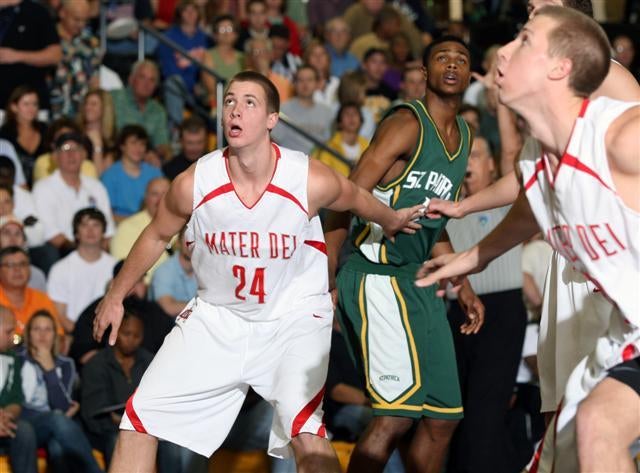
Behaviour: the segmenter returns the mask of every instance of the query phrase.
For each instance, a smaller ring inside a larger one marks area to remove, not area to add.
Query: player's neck
[[[522,109],[521,114],[530,126],[531,135],[539,141],[546,152],[551,153],[559,158],[563,155],[570,140],[574,125],[583,104],[583,98],[568,94],[556,94],[556,96],[550,96],[543,100],[539,100]]]
[[[268,138],[254,145],[236,149],[229,147],[228,161],[230,178],[236,187],[241,186],[259,186],[268,182],[272,176],[275,165],[275,152],[271,144],[271,140]]]
[[[462,96],[442,96],[428,89],[427,90],[423,101],[429,113],[429,114],[435,122],[440,130],[446,131],[456,127],[456,117],[462,100]]]

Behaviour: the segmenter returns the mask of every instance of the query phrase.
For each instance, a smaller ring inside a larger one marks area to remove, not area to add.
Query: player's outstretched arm
[[[591,95],[592,100],[598,97],[605,96],[616,100],[627,101],[640,101],[640,86],[634,77],[624,66],[612,61],[610,69],[605,79],[598,89]]]
[[[436,283],[442,279],[449,279],[460,276],[476,273],[483,270],[492,260],[501,255],[516,245],[538,233],[539,229],[523,190],[507,215],[497,227],[475,246],[468,250],[461,253],[443,255],[425,262],[419,271],[417,277],[416,286],[425,287]]]
[[[397,232],[414,233],[421,226],[414,221],[422,215],[424,209],[422,205],[396,210],[390,208],[382,203],[370,193],[319,161],[311,160],[309,172],[309,197],[310,214],[316,213],[319,208],[326,208],[336,211],[349,211],[367,220],[375,222],[381,225],[387,238],[392,238]]]
[[[438,199],[431,199],[427,208],[427,216],[430,218],[438,218],[444,215],[453,218],[461,218],[471,213],[477,212],[512,204],[518,196],[520,186],[515,171],[511,171],[490,186],[460,201],[456,202]]]
[[[106,295],[96,309],[96,314],[93,327],[93,335],[96,340],[100,341],[106,329],[111,325],[112,329],[109,338],[109,344],[114,346],[118,331],[124,312],[122,301],[134,285],[158,259],[171,239],[186,223],[192,211],[193,197],[193,181],[194,165],[188,170],[176,177],[167,193],[160,202],[156,215],[151,222],[139,236],[126,259],[122,269],[118,274]]]

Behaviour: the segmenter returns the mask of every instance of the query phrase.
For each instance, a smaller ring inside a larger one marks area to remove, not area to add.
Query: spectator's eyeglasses
[[[235,31],[234,27],[230,26],[222,26],[224,27],[220,27],[215,31],[219,34],[229,33],[233,33]]]
[[[24,269],[22,268],[26,268],[30,266],[30,262],[21,262],[13,263],[9,262],[11,263],[0,263],[0,266],[10,269],[19,268]]]

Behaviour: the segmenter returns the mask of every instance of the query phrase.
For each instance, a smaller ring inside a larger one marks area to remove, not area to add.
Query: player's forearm
[[[122,300],[136,283],[158,259],[164,251],[168,242],[156,234],[149,225],[142,233],[135,243],[126,259],[121,271],[115,279],[111,288],[109,294]]]
[[[484,267],[490,262],[499,256],[505,253],[515,246],[530,238],[539,231],[539,227],[523,191],[522,191],[504,219],[482,240],[478,244],[473,250],[477,252],[479,264]]]
[[[377,223],[383,227],[391,226],[396,216],[394,210],[377,199],[368,191],[354,184],[356,188],[352,205],[349,209],[352,213],[366,220]]]
[[[520,188],[515,172],[512,171],[501,178],[490,186],[466,198],[459,203],[460,208],[465,216],[472,213],[500,207],[511,204],[517,199]]]
[[[350,219],[350,212],[337,212],[328,210],[326,216],[324,224],[324,235],[327,248],[329,277],[331,285],[333,286],[333,279],[337,271],[339,256],[342,247],[348,236],[348,230]]]

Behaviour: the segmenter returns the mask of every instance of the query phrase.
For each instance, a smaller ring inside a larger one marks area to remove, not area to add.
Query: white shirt
[[[47,293],[54,302],[66,304],[67,308],[66,317],[75,322],[84,309],[105,293],[107,283],[112,279],[112,270],[117,260],[104,251],[98,260],[90,262],[84,260],[77,251],[73,252],[53,265],[48,276]]]
[[[26,184],[26,180],[22,166],[14,147],[8,140],[4,139],[0,139],[0,155],[4,155],[11,159],[15,166],[15,173],[14,184],[19,186],[23,186]]]
[[[49,240],[59,234],[64,234],[68,240],[74,241],[72,222],[76,211],[89,207],[94,207],[100,210],[105,216],[107,223],[105,237],[111,237],[114,233],[114,223],[109,198],[106,190],[102,183],[96,179],[80,175],[80,187],[78,191],[65,183],[58,169],[53,174],[36,182],[33,193],[37,211],[44,225],[45,239]]]

